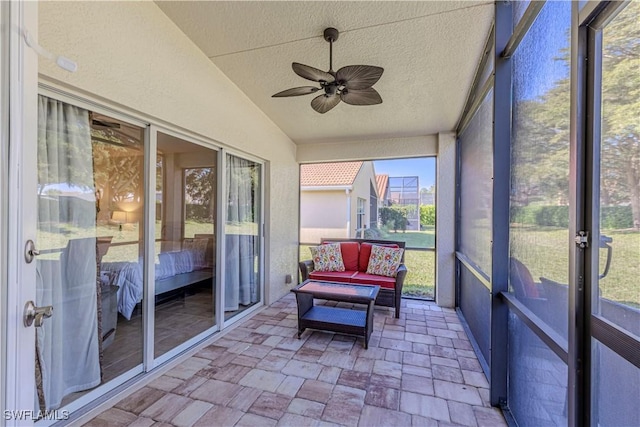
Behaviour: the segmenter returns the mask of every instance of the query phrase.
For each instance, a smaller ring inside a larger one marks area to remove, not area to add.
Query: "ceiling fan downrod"
[[[336,28],[329,27],[324,30],[324,37],[325,41],[329,42],[330,46],[330,63],[329,70],[328,72],[335,76],[335,72],[333,71],[332,62],[332,48],[333,42],[337,40],[339,36],[339,32]]]

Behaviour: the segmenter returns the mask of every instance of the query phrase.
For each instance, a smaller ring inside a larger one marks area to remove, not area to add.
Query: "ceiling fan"
[[[293,71],[299,76],[312,81],[318,82],[320,86],[305,86],[288,89],[272,95],[272,97],[286,97],[310,94],[321,90],[325,92],[311,100],[311,107],[319,113],[323,114],[332,109],[341,101],[351,105],[373,105],[382,103],[382,99],[379,93],[372,87],[380,78],[384,70],[382,67],[363,65],[353,65],[340,68],[337,72],[333,71],[332,56],[332,44],[338,39],[339,33],[335,28],[325,28],[324,33],[324,38],[330,45],[329,71],[326,72],[297,62],[292,63]]]

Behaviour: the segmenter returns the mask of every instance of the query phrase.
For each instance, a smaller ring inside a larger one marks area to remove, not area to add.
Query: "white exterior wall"
[[[51,62],[41,58],[39,69],[42,81],[118,108],[148,118],[158,124],[166,123],[217,141],[222,145],[265,159],[265,181],[266,187],[265,292],[266,302],[270,303],[286,293],[289,289],[285,282],[285,274],[297,275],[297,254],[298,226],[295,213],[298,209],[299,169],[296,160],[296,145],[260,110],[179,30],[152,1],[138,2],[44,2],[39,4],[39,43],[51,51],[68,57],[78,63],[78,72],[70,73],[59,68]]]
[[[305,243],[319,243],[321,238],[326,237],[344,238],[348,236],[347,226],[348,210],[348,200],[351,196],[347,194],[347,190],[336,190],[332,191],[300,191],[300,221],[301,225],[300,236],[300,242]]]
[[[436,302],[439,306],[448,307],[455,307],[455,196],[456,190],[455,186],[456,154],[456,137],[454,133],[439,133],[439,152],[437,163],[436,212]]]
[[[368,227],[370,220],[370,184],[376,184],[374,170],[372,162],[364,162],[362,167],[353,184],[353,191],[351,195],[352,200],[351,219],[351,229],[348,237],[356,237],[357,221],[357,202],[358,198],[365,199],[365,223]]]

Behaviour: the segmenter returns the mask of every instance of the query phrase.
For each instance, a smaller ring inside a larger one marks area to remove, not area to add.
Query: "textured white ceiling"
[[[250,1],[229,2],[223,1],[159,1],[158,5],[205,54],[269,117],[298,144],[372,138],[418,136],[453,130],[463,108],[492,21],[493,1],[438,1],[404,2],[362,1],[355,2],[329,1],[292,2]],[[335,71],[343,66],[360,64],[380,66],[386,70],[374,87],[382,96],[383,104],[373,106],[353,106],[342,103],[324,115],[314,112],[309,104],[315,95],[285,98],[271,98],[272,94],[288,88],[314,84],[294,74],[291,68],[291,62],[298,62],[325,70],[329,68],[329,45],[322,37],[323,29],[332,26],[340,30],[340,37],[334,44],[333,63]]]

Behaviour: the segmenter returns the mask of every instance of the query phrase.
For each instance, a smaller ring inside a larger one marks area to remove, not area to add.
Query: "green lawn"
[[[567,230],[548,227],[528,227],[520,226],[512,230],[512,243],[511,247],[512,255],[521,260],[528,267],[536,282],[541,276],[559,283],[568,284],[568,263],[569,259],[568,250],[569,238]],[[600,294],[604,298],[635,306],[640,308],[640,285],[637,280],[640,275],[640,232],[623,230],[602,230],[602,234],[612,237],[612,254],[610,270],[607,276],[600,281]],[[606,249],[600,249],[600,273],[604,272],[604,267],[606,260]]]
[[[411,248],[435,248],[435,227],[431,226],[425,230],[420,231],[392,232],[394,231],[378,230],[381,235],[380,239],[387,240],[403,241],[406,243],[406,247]]]

